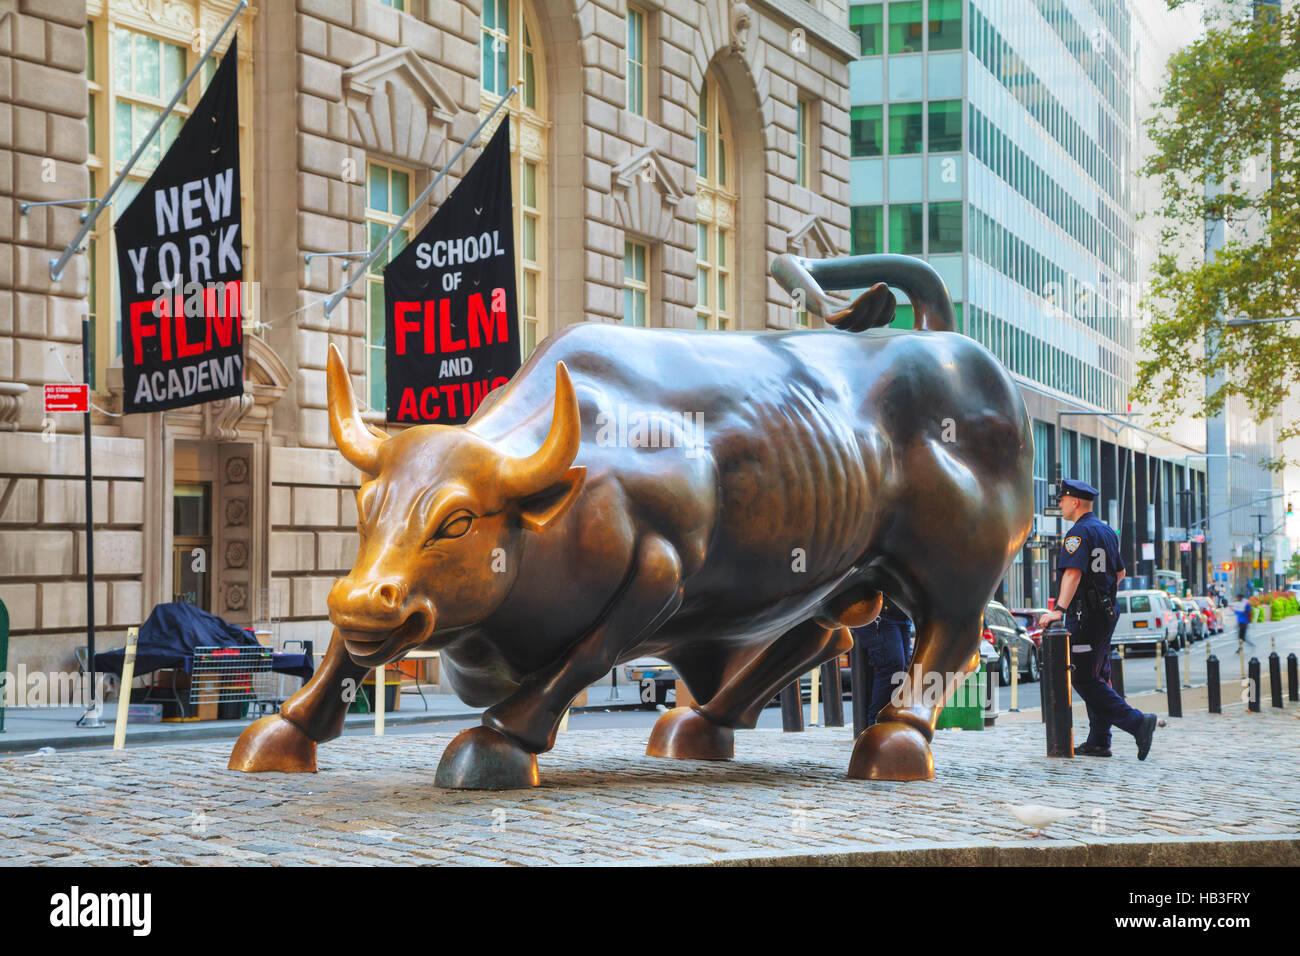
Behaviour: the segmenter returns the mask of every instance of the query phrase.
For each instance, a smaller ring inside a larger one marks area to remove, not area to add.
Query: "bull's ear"
[[[535,532],[543,532],[556,523],[569,509],[577,499],[585,483],[586,466],[575,466],[568,469],[560,481],[542,493],[523,500],[520,504],[520,520],[525,529]]]

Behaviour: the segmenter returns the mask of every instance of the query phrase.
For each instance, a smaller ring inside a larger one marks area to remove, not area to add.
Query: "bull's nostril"
[[[376,596],[377,600],[391,608],[396,608],[400,602],[400,591],[394,584],[382,584],[376,590]]]

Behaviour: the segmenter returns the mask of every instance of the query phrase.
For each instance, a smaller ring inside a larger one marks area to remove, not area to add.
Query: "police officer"
[[[1058,596],[1055,609],[1039,617],[1043,627],[1064,617],[1070,640],[1074,667],[1073,686],[1086,703],[1090,729],[1086,742],[1074,750],[1079,755],[1110,757],[1110,729],[1113,725],[1135,736],[1139,760],[1146,760],[1158,720],[1155,714],[1145,714],[1128,705],[1110,686],[1110,640],[1119,615],[1115,612],[1116,589],[1126,572],[1115,532],[1091,512],[1098,490],[1083,481],[1063,480],[1059,503],[1063,517],[1072,522],[1058,560]]]

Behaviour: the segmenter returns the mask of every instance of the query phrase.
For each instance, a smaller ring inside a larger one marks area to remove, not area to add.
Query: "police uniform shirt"
[[[1099,592],[1114,596],[1119,572],[1126,569],[1119,551],[1118,537],[1112,529],[1090,511],[1084,513],[1067,532],[1058,560],[1057,581],[1058,596],[1065,570],[1072,568],[1080,570],[1085,577],[1081,579],[1068,609],[1069,616],[1076,619],[1082,603],[1088,575],[1094,575]]]

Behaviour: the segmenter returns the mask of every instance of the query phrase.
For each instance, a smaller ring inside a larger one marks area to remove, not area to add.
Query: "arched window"
[[[697,231],[696,241],[697,263],[697,328],[725,330],[731,327],[735,304],[735,217],[737,198],[735,187],[734,144],[721,87],[713,77],[707,75],[700,92],[697,119],[697,162],[696,171]]]
[[[480,40],[480,55],[482,91],[480,116],[487,116],[513,84],[519,84],[519,92],[508,104],[512,127],[511,143],[517,282],[521,338],[521,356],[525,359],[549,331],[542,277],[547,274],[547,248],[544,225],[547,215],[547,135],[550,125],[546,117],[545,62],[536,19],[529,0],[484,0]],[[492,131],[485,131],[482,138],[485,144]]]

